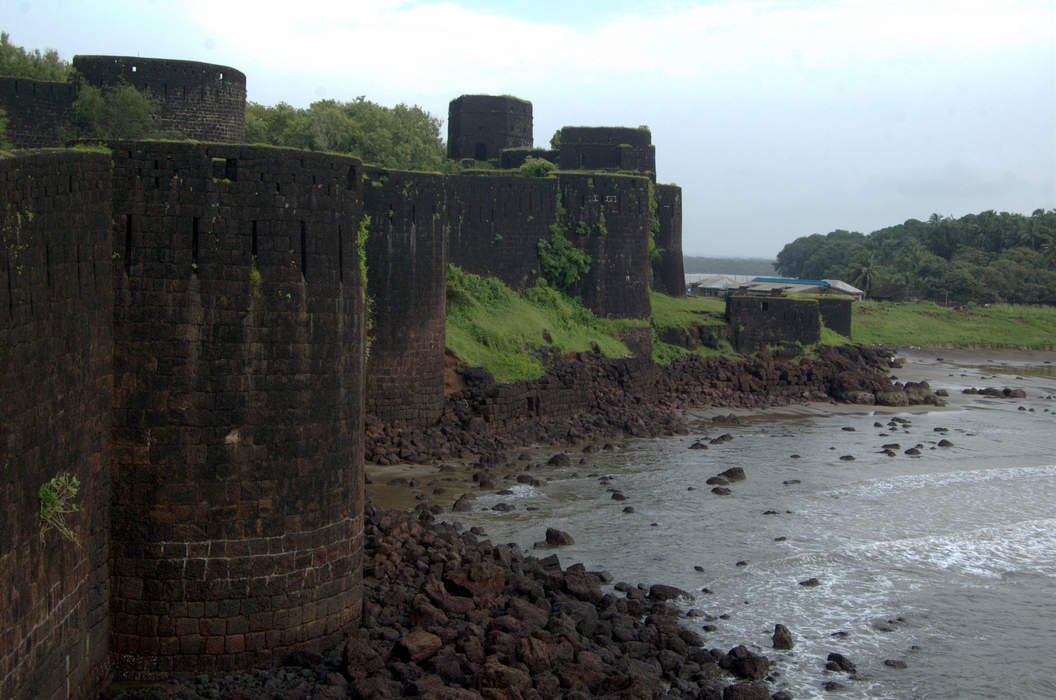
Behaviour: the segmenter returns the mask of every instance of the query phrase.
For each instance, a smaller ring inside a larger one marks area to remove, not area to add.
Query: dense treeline
[[[123,81],[117,85],[100,88],[88,85],[65,60],[61,59],[55,49],[47,49],[42,53],[38,50],[29,50],[11,43],[9,33],[0,31],[0,76],[47,81],[77,81],[77,98],[73,102],[70,123],[60,133],[61,138],[68,141],[80,139],[170,137],[179,138],[180,134],[158,131],[154,116],[158,108],[157,100],[147,91],[140,91]],[[0,148],[8,147],[6,136],[6,115],[0,109]]]
[[[799,238],[784,247],[777,257],[776,268],[780,274],[810,279],[843,279],[869,292],[887,284],[906,284],[927,298],[938,302],[1019,303],[1056,303],[1056,210],[1037,209],[1029,216],[1004,212],[987,211],[955,219],[934,214],[926,221],[911,219],[902,224],[878,230],[869,235],[841,230]]]
[[[27,50],[20,46],[9,43],[10,36],[8,32],[0,32],[0,77],[12,77],[46,81],[66,81],[70,67],[69,63],[61,59],[55,49],[47,49],[42,53],[38,50]]]
[[[412,107],[402,104],[389,108],[374,103],[361,96],[350,102],[324,100],[313,103],[305,110],[281,102],[271,107],[249,102],[246,109],[247,140],[251,143],[263,143],[280,146],[351,154],[366,162],[391,168],[436,171],[450,167],[440,132],[440,120],[417,106]]]

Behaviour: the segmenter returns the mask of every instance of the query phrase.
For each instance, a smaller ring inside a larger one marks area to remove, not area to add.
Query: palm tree
[[[874,284],[877,272],[878,265],[874,253],[870,253],[857,259],[852,269],[853,278],[852,283],[862,289],[865,293],[867,299]]]

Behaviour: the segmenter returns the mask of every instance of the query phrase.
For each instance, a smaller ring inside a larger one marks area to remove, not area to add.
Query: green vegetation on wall
[[[157,130],[154,116],[158,109],[158,101],[148,92],[141,92],[123,80],[118,85],[99,88],[89,85],[82,80],[78,88],[77,96],[73,103],[72,133],[66,135],[70,138],[104,138],[137,139],[162,135]]]
[[[0,108],[0,150],[6,150],[11,148],[11,144],[7,138],[7,119],[6,112]]]
[[[528,177],[546,177],[556,170],[557,166],[553,163],[545,159],[528,156],[518,170],[520,175]]]
[[[446,341],[449,350],[467,364],[486,367],[500,382],[536,378],[544,374],[544,357],[553,349],[562,352],[590,351],[594,346],[610,357],[629,355],[627,347],[616,338],[617,327],[597,317],[577,301],[548,286],[535,286],[517,294],[498,280],[466,273],[452,264],[447,275]]]
[[[577,283],[590,269],[591,257],[584,251],[577,247],[567,238],[566,211],[563,205],[560,192],[557,192],[555,204],[555,222],[550,225],[551,239],[540,239],[537,244],[543,278],[551,285],[564,292],[571,294],[575,292]]]

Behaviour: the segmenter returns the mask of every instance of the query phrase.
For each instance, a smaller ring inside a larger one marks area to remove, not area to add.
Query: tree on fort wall
[[[159,132],[155,118],[160,103],[147,91],[141,92],[123,80],[116,85],[99,88],[89,85],[82,79],[72,106],[72,123],[64,136],[69,139],[94,138],[110,138],[133,139],[162,136],[183,136]]]
[[[42,53],[38,50],[27,50],[20,46],[9,43],[10,34],[6,32],[0,32],[0,76],[47,81],[66,81],[70,68],[69,63],[61,59],[55,49],[47,49]]]
[[[440,120],[417,106],[412,107],[402,104],[389,108],[372,102],[361,96],[350,102],[323,100],[312,103],[307,109],[296,108],[283,102],[271,107],[252,102],[246,106],[246,134],[248,142],[349,154],[366,162],[390,168],[429,171],[447,170],[450,166],[446,158],[446,149],[440,135]]]

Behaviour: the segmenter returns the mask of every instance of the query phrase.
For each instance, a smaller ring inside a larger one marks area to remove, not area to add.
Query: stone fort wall
[[[538,276],[538,243],[556,223],[593,261],[577,292],[596,313],[619,318],[648,315],[649,179],[640,176],[570,173],[548,178],[448,176],[367,168],[354,158],[244,145],[244,75],[208,64],[113,57],[77,57],[74,64],[91,84],[108,85],[121,78],[163,98],[162,127],[229,143],[111,142],[107,153],[65,151],[28,153],[0,161],[3,245],[0,255],[2,405],[3,521],[0,525],[0,574],[7,585],[0,604],[0,697],[90,697],[112,676],[141,679],[271,664],[293,649],[321,649],[358,621],[361,602],[363,418],[426,423],[438,417],[443,402],[444,298],[447,261],[521,288]],[[21,144],[56,141],[74,95],[70,84],[0,80],[11,124],[38,125],[11,131]],[[81,479],[80,511],[70,518],[81,545],[38,537],[37,488],[61,469]],[[583,399],[569,390],[539,414],[573,410]],[[524,115],[513,109],[511,126],[517,146]],[[367,351],[367,305],[374,306]]]
[[[443,408],[445,333],[445,299],[447,256],[447,224],[444,177],[440,175],[366,168],[363,189],[364,211],[370,218],[366,243],[367,286],[371,317],[369,354],[365,378],[366,414],[383,421],[425,424],[437,420]]]
[[[205,672],[275,663],[294,648],[321,649],[359,618],[362,534],[362,390],[364,314],[357,236],[362,211],[361,166],[356,159],[259,147],[149,142],[114,142],[113,150],[115,294],[114,333],[115,376],[113,457],[111,651],[120,678],[153,678],[181,672]]]
[[[352,158],[233,145],[116,141],[110,154],[67,151],[24,154],[0,161],[0,193],[4,198],[0,255],[2,386],[3,536],[0,540],[0,572],[6,587],[0,610],[0,694],[4,697],[92,697],[111,671],[130,680],[270,664],[292,649],[321,649],[358,621],[361,602],[364,292],[357,238],[363,203],[361,164]],[[80,511],[70,516],[79,546],[52,536],[41,543],[37,518],[37,488],[60,470],[81,480]]]
[[[230,67],[189,61],[113,56],[75,56],[72,63],[78,77],[95,87],[113,86],[123,81],[142,91],[147,91],[160,102],[157,117],[159,130],[178,132],[188,139],[237,143],[245,141],[245,115],[246,81],[244,74]],[[8,138],[17,149],[62,146],[65,137],[62,132],[69,123],[72,105],[77,96],[77,85],[72,78],[67,82],[40,81],[0,76],[0,108],[6,113]]]
[[[817,301],[774,297],[729,296],[726,302],[726,319],[730,327],[731,343],[736,351],[742,353],[752,352],[768,345],[782,345],[799,343],[805,345],[815,343],[820,339],[820,328],[819,305]]]
[[[672,296],[683,296],[685,292],[685,278],[682,245],[682,227],[681,188],[676,185],[655,185],[657,204],[656,214],[659,222],[659,229],[655,236],[655,243],[659,251],[658,256],[652,260],[652,289]]]
[[[19,78],[0,77],[0,108],[4,111],[7,122],[6,132],[8,141],[16,148],[41,148],[61,145],[63,140],[61,131],[69,122],[73,102],[76,96],[75,86],[71,83],[31,80]]]
[[[158,117],[160,129],[177,131],[187,138],[205,141],[245,142],[246,79],[244,74],[230,67],[190,61],[114,56],[75,56],[72,63],[78,74],[93,86],[110,86],[122,80],[142,91],[148,91],[160,101]]]
[[[108,156],[97,153],[43,152],[0,158],[0,311],[0,549],[0,698],[89,698],[107,674],[110,581],[108,577],[112,403],[113,390],[111,253],[110,238],[111,186]],[[79,541],[75,545],[53,530],[42,540],[38,496],[40,486],[64,471],[80,480],[79,511],[66,519]]]

